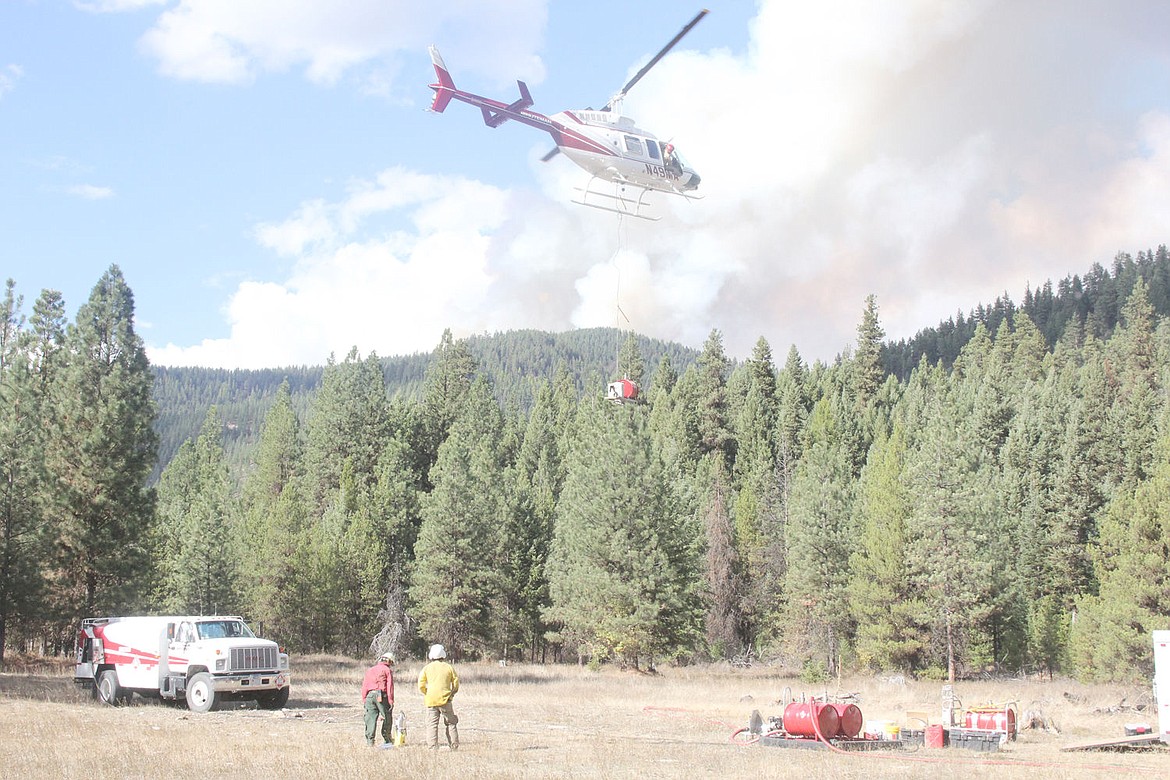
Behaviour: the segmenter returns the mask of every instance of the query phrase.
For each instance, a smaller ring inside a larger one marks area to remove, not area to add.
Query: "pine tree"
[[[735,462],[735,442],[730,429],[726,388],[729,361],[724,352],[721,333],[717,330],[712,330],[697,361],[698,373],[697,399],[698,403],[698,432],[701,453],[720,452],[729,467]]]
[[[311,605],[312,626],[309,633],[322,648],[335,648],[345,652],[364,652],[376,630],[375,621],[385,595],[382,564],[383,540],[376,532],[369,499],[377,481],[378,464],[391,433],[390,408],[379,358],[372,353],[363,360],[354,348],[340,364],[332,361],[327,365],[306,426],[305,468],[301,478],[303,494],[311,497],[296,555],[302,558],[298,580],[302,602]]]
[[[736,416],[734,429],[737,445],[736,474],[740,485],[750,484],[758,490],[764,481],[770,480],[775,466],[775,431],[778,409],[776,372],[772,360],[770,348],[766,340],[760,337],[754,349],[752,357],[745,365],[742,372],[747,378],[746,396]]]
[[[1170,617],[1170,453],[1170,440],[1163,436],[1160,446],[1164,453],[1151,480],[1133,489],[1121,491],[1111,502],[1101,525],[1099,542],[1093,547],[1093,560],[1100,585],[1098,594],[1085,596],[1078,601],[1077,620],[1072,629],[1071,652],[1078,675],[1091,680],[1135,682],[1149,677],[1153,672],[1149,648],[1150,632],[1166,625]]]
[[[1149,649],[1150,631],[1164,627],[1170,619],[1170,432],[1170,408],[1161,409],[1161,435],[1156,442],[1151,476],[1136,486],[1131,480],[1123,483],[1106,508],[1097,540],[1089,547],[1099,590],[1077,600],[1077,621],[1071,628],[1070,653],[1079,677],[1108,681],[1135,681],[1149,678],[1153,671]]]
[[[1077,555],[1084,548],[1061,520],[1061,494],[1057,483],[1063,462],[1064,427],[1070,412],[1072,375],[1063,377],[1054,364],[1044,382],[1022,387],[1017,394],[1019,408],[1003,449],[1003,466],[999,489],[1004,515],[1012,520],[1004,524],[989,548],[998,558],[997,575],[1003,581],[997,606],[1005,616],[998,656],[1012,668],[1022,668],[1026,662],[1050,672],[1060,669],[1056,632],[1062,608],[1071,604],[1076,592]]]
[[[347,654],[354,655],[365,652],[378,628],[377,619],[385,593],[386,536],[371,508],[368,490],[361,485],[348,460],[343,468],[339,488],[325,514],[318,522],[316,528],[320,536],[324,561],[328,561],[332,575],[319,583],[320,592],[328,598],[330,616],[327,626],[330,645]]]
[[[906,440],[902,426],[896,423],[889,437],[882,435],[875,441],[859,482],[857,507],[861,526],[857,548],[851,556],[849,596],[851,611],[857,625],[856,651],[860,663],[874,671],[893,670],[911,671],[923,665],[926,635],[917,618],[922,608],[911,585],[910,571],[906,559],[909,543],[906,526],[911,509],[911,499],[905,477]]]
[[[10,628],[31,628],[43,613],[44,584],[41,565],[46,550],[41,509],[38,497],[44,481],[43,464],[43,440],[35,366],[30,359],[30,335],[24,328],[20,297],[15,294],[15,284],[10,278],[0,308],[0,670],[4,665],[4,650],[10,638]]]
[[[68,626],[87,615],[132,608],[143,590],[136,581],[149,571],[147,544],[154,511],[154,493],[145,484],[157,458],[157,436],[152,426],[156,413],[151,393],[153,382],[142,341],[135,331],[133,295],[116,265],[111,267],[98,282],[65,336],[64,364],[52,386],[51,401],[54,412],[48,431],[47,462],[53,481],[50,491],[58,557],[55,579],[61,614]]]
[[[378,466],[378,478],[370,502],[377,553],[382,565],[378,582],[382,590],[380,597],[382,604],[374,622],[377,630],[370,644],[370,653],[393,652],[404,653],[414,637],[414,624],[408,614],[407,594],[410,568],[421,521],[420,506],[423,478],[416,470],[414,442],[419,440],[420,417],[417,405],[393,404],[391,418],[397,420],[395,437],[387,444]]]
[[[1102,508],[1107,487],[1100,456],[1104,444],[1088,431],[1093,414],[1107,414],[1108,405],[1090,412],[1087,400],[1080,397],[1082,367],[1079,362],[1088,351],[1062,338],[1054,354],[1054,372],[1048,390],[1054,396],[1057,419],[1051,420],[1057,453],[1052,468],[1048,515],[1049,539],[1046,570],[1052,575],[1053,610],[1065,613],[1071,612],[1074,600],[1088,591],[1092,576],[1087,547],[1089,538],[1095,536],[1095,518]],[[1050,650],[1045,656],[1056,657]]]
[[[1061,428],[1060,459],[1054,481],[1052,525],[1058,546],[1050,558],[1054,570],[1062,573],[1065,583],[1061,606],[1066,610],[1072,610],[1076,598],[1095,590],[1095,581],[1089,554],[1089,543],[1097,538],[1097,521],[1120,474],[1120,468],[1113,467],[1118,455],[1111,432],[1109,417],[1116,395],[1116,386],[1108,378],[1099,341],[1087,335],[1082,352],[1083,365],[1077,370],[1070,370],[1070,401],[1065,422]]]
[[[445,439],[451,426],[458,415],[477,373],[476,362],[464,340],[455,341],[447,328],[442,335],[440,343],[433,352],[431,362],[426,371],[424,392],[425,416],[425,464],[428,469],[436,460],[439,447]]]
[[[376,464],[389,434],[388,401],[380,363],[373,352],[364,361],[354,348],[340,365],[331,361],[326,367],[307,427],[306,477],[312,480],[309,486],[315,499],[314,508],[320,514],[332,501],[331,492],[339,488],[341,471],[346,463],[356,481],[355,486],[365,489],[373,485]]]
[[[491,605],[497,597],[499,585],[494,555],[499,543],[499,530],[505,521],[505,467],[498,453],[503,426],[502,415],[485,380],[476,380],[453,421],[429,476],[434,490],[422,497],[420,527],[409,594],[421,633],[432,640],[445,643],[454,653],[475,652],[485,656],[493,646]]]
[[[787,610],[783,618],[790,651],[804,661],[828,672],[839,668],[844,645],[850,631],[846,587],[853,534],[851,526],[853,491],[848,452],[842,444],[838,423],[828,399],[821,399],[814,408],[810,426],[810,444],[794,475],[789,502],[789,520],[786,530],[786,582]]]
[[[706,622],[706,636],[708,651],[713,658],[732,658],[744,650],[744,619],[742,602],[743,594],[741,567],[736,548],[730,509],[729,487],[721,458],[713,454],[706,457],[697,477],[706,488],[700,508],[700,522],[705,531],[706,551],[705,583],[708,595]]]
[[[629,379],[641,386],[644,380],[645,366],[636,335],[631,332],[623,343],[619,353],[618,362],[618,372],[621,378]]]
[[[735,434],[738,443],[736,462],[736,491],[733,506],[735,548],[741,572],[743,640],[752,644],[771,602],[766,585],[768,578],[768,548],[774,533],[770,516],[776,507],[777,489],[775,444],[778,409],[776,372],[767,340],[760,338],[743,370],[748,378],[746,396],[736,419]]]
[[[971,406],[975,429],[973,439],[982,452],[981,456],[990,463],[999,464],[1000,452],[1006,440],[1015,410],[1013,403],[1012,362],[1015,350],[1009,324],[1005,319],[1000,326],[993,342],[974,340],[960,353],[983,368],[982,373],[962,377],[965,381],[959,386],[974,397],[967,401]],[[986,349],[986,354],[973,357],[967,353],[981,348]]]
[[[866,297],[862,320],[858,325],[857,336],[857,346],[853,357],[854,371],[854,390],[859,408],[864,408],[875,395],[883,380],[883,369],[881,359],[882,341],[885,335],[878,318],[878,309],[875,296],[871,294]]]
[[[698,405],[699,376],[698,369],[692,365],[669,391],[663,386],[655,385],[648,397],[650,412],[649,423],[654,441],[654,448],[664,463],[665,469],[671,476],[671,483],[681,490],[697,466],[701,456]]]
[[[613,658],[636,667],[659,656],[678,653],[697,637],[701,611],[693,587],[697,571],[693,551],[694,530],[675,522],[660,465],[652,452],[642,412],[635,408],[587,400],[581,404],[574,439],[568,455],[566,480],[557,509],[554,542],[548,568],[552,604],[546,618],[560,627],[553,637],[596,662]]]
[[[501,533],[499,557],[502,579],[501,620],[506,626],[507,645],[522,655],[526,650],[530,660],[537,660],[539,651],[543,648],[548,627],[542,615],[550,604],[547,564],[553,537],[553,519],[564,476],[561,447],[567,432],[559,430],[554,390],[551,384],[542,382],[530,416],[517,463],[511,473],[512,490],[509,497],[508,520]]]
[[[241,552],[240,583],[248,613],[256,622],[264,625],[269,634],[295,650],[306,649],[300,639],[307,635],[304,622],[306,618],[296,598],[302,573],[293,563],[306,524],[299,476],[303,468],[298,418],[292,408],[289,384],[286,378],[264,420],[260,439],[253,454],[254,464],[243,486],[243,508],[237,543]]]
[[[811,406],[807,392],[808,372],[794,345],[788,352],[784,369],[780,372],[777,383],[777,396],[778,404],[775,447],[778,473],[783,492],[787,494],[787,487],[803,454],[804,446],[803,433]]]
[[[775,467],[764,491],[747,500],[756,500],[761,536],[765,540],[759,574],[755,584],[753,604],[754,619],[759,627],[754,633],[764,634],[767,628],[777,629],[781,623],[783,605],[787,603],[788,551],[788,530],[792,521],[792,490],[798,465],[805,452],[806,445],[804,432],[810,409],[807,387],[809,376],[807,369],[795,346],[790,346],[784,368],[778,372],[776,383],[776,412],[773,447],[775,454]]]
[[[979,461],[980,441],[973,442],[969,426],[962,421],[971,421],[970,405],[962,406],[937,371],[928,371],[924,381],[923,428],[915,445],[910,446],[907,467],[910,487],[916,499],[907,524],[912,581],[926,608],[921,619],[932,628],[934,639],[934,659],[945,668],[947,679],[954,680],[960,668],[974,659],[973,644],[980,639],[973,631],[986,617],[993,566],[986,554],[996,514],[989,470]]]
[[[197,439],[182,446],[161,477],[158,490],[158,534],[162,544],[154,557],[160,567],[158,600],[163,611],[184,614],[230,614],[240,611],[239,591],[236,580],[239,552],[235,544],[235,526],[238,522],[238,508],[232,496],[222,444],[222,425],[216,406],[211,406]]]
[[[1109,346],[1117,357],[1120,368],[1120,385],[1116,404],[1110,412],[1122,461],[1121,480],[1131,487],[1143,481],[1151,472],[1159,407],[1158,386],[1152,310],[1148,299],[1146,285],[1139,278],[1121,312],[1123,326],[1115,334]]]
[[[670,355],[663,355],[655,372],[652,380],[655,387],[660,390],[668,394],[673,390],[674,386],[678,379],[678,375],[669,356]]]

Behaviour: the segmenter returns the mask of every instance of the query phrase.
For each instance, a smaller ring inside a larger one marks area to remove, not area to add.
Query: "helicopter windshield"
[[[678,150],[671,143],[666,143],[662,145],[662,151],[663,163],[666,168],[676,176],[682,175],[684,168],[688,167]]]

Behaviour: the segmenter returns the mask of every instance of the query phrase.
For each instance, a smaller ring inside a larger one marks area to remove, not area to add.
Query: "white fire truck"
[[[256,637],[240,616],[139,616],[84,619],[78,635],[75,674],[75,683],[92,686],[96,698],[112,706],[126,702],[132,693],[172,700],[184,700],[193,712],[207,712],[224,700],[255,700],[263,709],[279,709],[288,702],[290,681],[289,658],[274,642]]]

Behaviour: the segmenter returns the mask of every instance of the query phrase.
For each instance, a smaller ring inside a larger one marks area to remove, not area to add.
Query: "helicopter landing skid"
[[[648,215],[642,212],[645,205],[644,197],[650,190],[642,187],[639,197],[635,200],[616,191],[612,194],[594,191],[588,185],[584,188],[574,188],[578,192],[584,193],[581,199],[571,201],[576,204],[651,221],[659,221],[661,217]],[[601,203],[590,202],[591,195],[594,199],[603,199]],[[624,189],[624,185],[618,185],[615,189]]]

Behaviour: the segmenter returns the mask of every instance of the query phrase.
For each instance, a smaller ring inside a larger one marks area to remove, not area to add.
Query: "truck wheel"
[[[213,709],[218,702],[211,675],[205,672],[201,672],[196,674],[191,678],[186,687],[186,700],[190,710],[199,713],[205,713]]]
[[[260,709],[271,710],[282,709],[287,703],[289,698],[290,688],[287,686],[279,690],[262,696],[257,699],[257,703]]]
[[[119,706],[125,703],[126,696],[118,681],[116,673],[112,670],[106,670],[101,672],[96,683],[95,689],[98,700],[105,704],[112,706]]]

